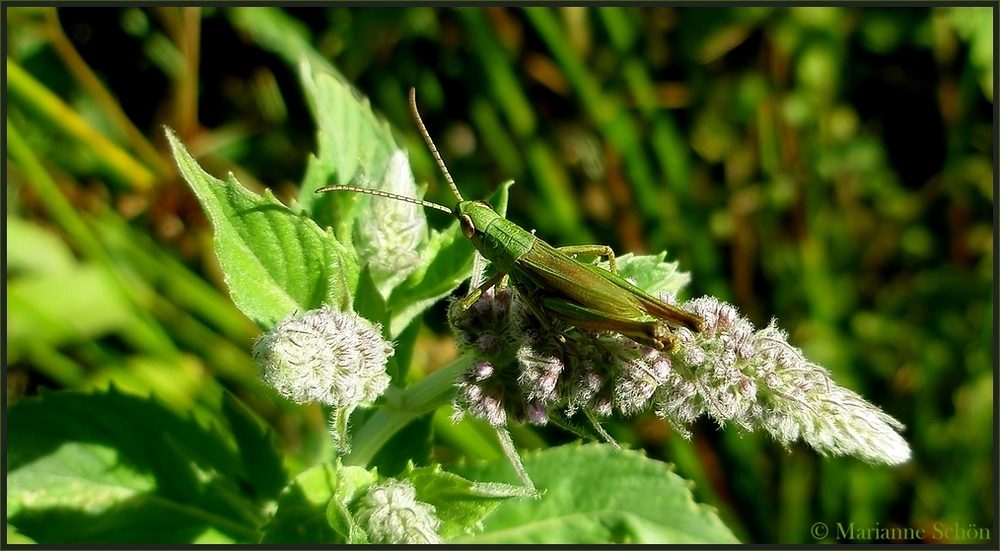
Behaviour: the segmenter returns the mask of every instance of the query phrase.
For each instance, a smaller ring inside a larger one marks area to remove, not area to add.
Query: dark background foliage
[[[702,423],[688,442],[652,416],[612,422],[613,435],[677,467],[679,474],[696,482],[695,497],[716,507],[735,533],[746,542],[812,542],[811,525],[926,528],[928,542],[980,541],[952,530],[995,526],[995,231],[994,8],[985,8],[350,8],[6,8],[8,158],[5,186],[8,248],[7,267],[7,405],[42,388],[85,389],[114,385],[139,394],[156,393],[180,411],[212,410],[223,387],[237,393],[275,427],[293,465],[309,465],[328,450],[321,412],[283,403],[257,384],[248,352],[257,330],[230,305],[211,250],[210,227],[167,155],[161,125],[173,126],[206,169],[222,177],[229,170],[257,191],[269,186],[283,200],[293,196],[315,138],[288,37],[299,39],[331,62],[392,125],[433,201],[453,202],[410,120],[405,93],[416,86],[423,117],[466,197],[486,197],[502,179],[514,178],[508,217],[554,244],[605,243],[622,252],[667,252],[693,275],[688,295],[711,294],[731,302],[761,327],[773,316],[810,359],[905,423],[915,458],[900,468],[872,467],[851,458],[823,458],[801,445],[786,451],[765,437]],[[427,314],[414,358],[419,372],[433,369],[454,354],[441,308]],[[436,456],[445,463],[476,452],[448,434],[447,412],[441,412]],[[524,447],[565,442],[573,436],[549,429],[514,433]],[[284,42],[262,31],[261,19],[283,30]],[[74,267],[56,276],[45,270],[55,263]],[[92,264],[113,268],[95,276]],[[430,213],[434,226],[450,222]]]

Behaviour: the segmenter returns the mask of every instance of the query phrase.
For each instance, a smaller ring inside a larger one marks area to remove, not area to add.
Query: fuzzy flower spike
[[[703,317],[707,324],[701,333],[679,330],[680,345],[670,354],[674,370],[652,399],[656,414],[681,425],[704,413],[721,423],[732,422],[747,430],[763,429],[785,446],[800,438],[822,454],[854,455],[868,462],[898,465],[910,460],[910,445],[897,433],[904,428],[901,423],[855,393],[834,383],[827,370],[805,358],[802,351],[787,342],[787,334],[776,326],[775,320],[759,331],[731,305],[710,297],[702,297],[684,303],[682,307]]]
[[[651,410],[688,437],[687,426],[703,414],[722,424],[730,422],[745,430],[764,430],[785,446],[800,438],[823,454],[854,455],[868,462],[895,465],[908,461],[911,449],[898,433],[904,426],[853,392],[835,384],[825,369],[807,360],[774,322],[759,331],[731,305],[705,296],[678,305],[706,320],[702,331],[696,333],[684,328],[675,328],[676,344],[671,350],[657,350],[610,331],[595,333],[538,321],[523,304],[515,289],[490,289],[465,312],[453,304],[448,315],[461,349],[475,360],[457,382],[456,419],[465,414],[484,419],[499,430],[509,422],[540,424],[581,413],[592,420],[617,413],[626,417]],[[660,263],[653,269],[658,279],[645,286],[666,302],[687,282],[686,275],[676,273],[676,264]],[[649,266],[650,257],[633,257],[638,266]]]

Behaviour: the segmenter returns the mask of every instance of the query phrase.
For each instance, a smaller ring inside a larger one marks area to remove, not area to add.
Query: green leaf
[[[320,464],[309,469],[300,474],[282,491],[274,517],[264,528],[264,535],[260,543],[267,544],[280,543],[284,544],[303,543],[338,543],[338,535],[327,520],[326,510],[336,488],[336,475],[335,466],[328,464]]]
[[[294,311],[316,309],[324,303],[346,311],[358,284],[359,268],[353,252],[339,243],[306,217],[294,214],[267,191],[262,197],[248,191],[232,175],[225,183],[204,172],[185,149],[173,131],[168,129],[167,136],[182,175],[195,192],[215,229],[214,244],[232,299],[239,309],[265,331]]]
[[[275,499],[287,483],[287,477],[279,451],[273,440],[273,433],[268,427],[253,416],[247,406],[227,392],[222,403],[222,411],[228,421],[237,444],[242,465],[242,477],[260,499]]]
[[[228,436],[183,418],[154,401],[117,392],[113,389],[105,393],[42,393],[41,399],[23,400],[10,407],[7,420],[7,501],[8,523],[40,543],[81,544],[91,543],[118,544],[221,542],[255,542],[263,514],[258,505],[241,491],[236,476],[240,465]]]
[[[376,189],[416,198],[417,190],[406,156],[397,146],[387,123],[374,113],[368,100],[343,80],[324,67],[303,60],[300,66],[301,80],[317,126],[317,154],[309,160],[299,199],[303,208],[322,226],[329,226],[342,243],[357,245],[362,262],[369,262],[376,287],[386,297],[418,267],[410,257],[433,258],[438,249],[426,247],[426,215],[419,206],[383,198],[374,198],[348,192],[316,194],[317,188],[336,183]],[[405,327],[405,323],[393,323],[389,335],[395,338]]]
[[[369,486],[378,480],[377,475],[359,467],[348,467],[325,463],[313,467],[301,473],[282,491],[274,517],[264,528],[265,533],[261,543],[302,544],[333,543],[346,543],[354,539],[354,524],[347,507],[354,500]]]
[[[394,336],[400,334],[416,316],[449,294],[470,276],[475,250],[470,241],[463,236],[456,222],[444,232],[435,232],[427,246],[421,254],[421,263],[408,279],[395,289],[388,302],[392,313],[390,332]]]
[[[318,188],[331,184],[350,184],[365,187],[376,187],[382,180],[392,154],[397,148],[388,124],[375,115],[368,100],[343,79],[332,73],[325,66],[317,66],[304,59],[300,64],[300,78],[317,127],[317,155],[310,158],[298,200],[319,224],[333,227],[337,236],[343,238],[340,231],[350,229],[355,208],[347,209],[340,203],[342,214],[332,218],[336,198],[357,203],[351,194],[314,194]]]
[[[443,471],[440,466],[415,468],[411,465],[409,470],[401,475],[410,479],[416,489],[418,501],[434,505],[436,514],[441,521],[439,535],[446,540],[455,536],[472,532],[486,516],[504,501],[513,498],[531,498],[535,493],[520,486],[497,483],[483,483],[471,481],[449,472]]]
[[[714,511],[693,501],[689,483],[674,473],[670,465],[650,459],[635,451],[619,451],[606,444],[575,444],[554,448],[524,456],[524,466],[534,482],[547,492],[539,499],[510,500],[503,503],[484,521],[484,531],[474,536],[453,539],[450,543],[471,543],[538,544],[549,543],[582,544],[624,543],[645,544],[738,543]],[[461,475],[478,480],[500,480],[512,482],[517,479],[506,460],[456,469]]]

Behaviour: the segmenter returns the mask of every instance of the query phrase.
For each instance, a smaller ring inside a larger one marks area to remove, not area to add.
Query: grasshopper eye
[[[461,227],[462,231],[465,237],[471,239],[475,235],[476,231],[475,225],[470,217],[466,214],[462,214],[458,217]]]

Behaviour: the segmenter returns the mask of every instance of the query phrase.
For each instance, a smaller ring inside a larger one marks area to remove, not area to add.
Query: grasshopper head
[[[475,241],[477,234],[481,237],[483,233],[492,222],[500,217],[488,203],[480,200],[465,200],[458,203],[453,211],[454,215],[458,218],[464,235],[468,238]]]

